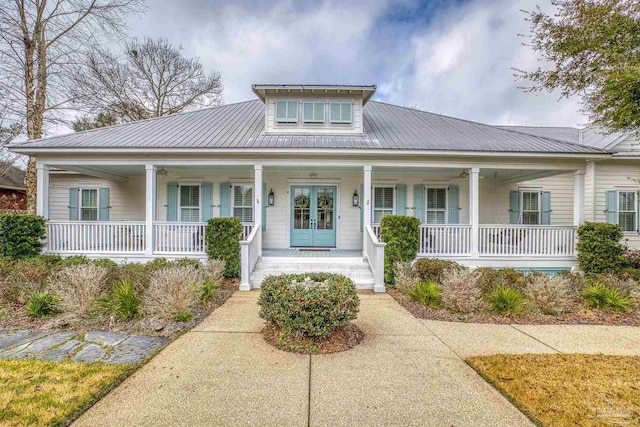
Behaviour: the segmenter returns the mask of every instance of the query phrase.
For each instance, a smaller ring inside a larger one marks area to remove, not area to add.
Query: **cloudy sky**
[[[514,80],[512,68],[532,68],[538,63],[535,56],[518,35],[529,31],[521,10],[532,10],[538,4],[547,9],[551,0],[446,0],[416,1],[412,0],[326,1],[274,0],[237,1],[191,0],[187,1],[148,0],[148,12],[143,16],[130,18],[131,35],[142,37],[164,37],[176,45],[182,45],[186,56],[199,56],[207,70],[221,71],[224,81],[226,102],[231,103],[254,98],[250,88],[253,83],[377,84],[377,100],[493,124],[518,124],[572,126],[585,124],[586,120],[578,111],[579,107],[577,100],[559,100],[557,94],[526,94],[517,87],[523,83]]]

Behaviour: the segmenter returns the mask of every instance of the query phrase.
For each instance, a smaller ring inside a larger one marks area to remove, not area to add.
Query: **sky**
[[[431,1],[399,0],[296,1],[292,0],[221,1],[207,0],[147,0],[148,10],[143,16],[129,18],[130,34],[138,37],[165,38],[175,45],[182,45],[184,56],[198,56],[208,71],[219,71],[223,76],[225,102],[232,103],[255,98],[250,85],[256,83],[377,84],[376,100],[491,124],[573,126],[586,124],[586,117],[580,114],[578,99],[560,100],[558,93],[524,93],[519,87],[527,83],[515,80],[513,68],[532,69],[539,64],[535,54],[518,35],[529,32],[523,10],[533,10],[538,3],[544,9],[549,9],[550,0],[435,0]]]

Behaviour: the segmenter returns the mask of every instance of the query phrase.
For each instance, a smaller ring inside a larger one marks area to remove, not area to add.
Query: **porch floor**
[[[262,257],[362,257],[363,255],[361,250],[326,249],[287,248],[289,249],[264,249],[262,253]]]

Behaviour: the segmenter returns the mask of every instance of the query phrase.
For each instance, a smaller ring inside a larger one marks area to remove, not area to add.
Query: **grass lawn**
[[[466,361],[488,381],[495,386],[538,425],[547,426],[591,426],[640,425],[640,357],[571,354],[529,355],[499,355],[470,358]]]
[[[61,363],[27,360],[0,360],[0,425],[17,426],[52,426],[65,425],[78,416],[92,404],[128,375],[135,368],[130,365],[87,364],[66,362]]]

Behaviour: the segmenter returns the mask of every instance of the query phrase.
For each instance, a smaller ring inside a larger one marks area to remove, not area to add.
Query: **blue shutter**
[[[177,220],[178,184],[175,182],[168,182],[167,185],[167,194],[166,217],[167,222],[176,222]]]
[[[450,224],[459,224],[459,185],[450,185],[448,189],[449,191],[449,217],[448,219]]]
[[[520,192],[517,190],[511,190],[510,193],[510,211],[509,209],[510,217],[510,224],[520,224]]]
[[[68,207],[69,213],[69,221],[78,221],[78,207],[79,187],[70,187],[69,190],[69,203]]]
[[[202,221],[206,222],[212,218],[213,218],[213,184],[210,182],[204,182],[201,186],[202,195],[200,199],[201,201],[201,213]]]
[[[261,204],[262,202],[262,231],[266,230],[267,228],[267,213],[268,199],[267,184],[263,182],[262,195]]]
[[[360,232],[363,232],[364,228],[363,229],[364,219],[364,202],[365,204],[364,198],[363,185],[361,185],[360,188],[360,195],[359,199],[360,203]]]
[[[109,221],[109,204],[110,188],[99,188],[99,202],[98,221]]]
[[[548,191],[542,191],[541,194],[542,211],[541,222],[542,225],[549,225],[551,222],[550,218],[551,212],[551,193]]]
[[[407,186],[403,184],[398,184],[396,187],[396,214],[406,216],[407,214]]]
[[[425,187],[422,185],[414,185],[413,189],[414,207],[414,216],[419,219],[421,224],[425,223]]]
[[[618,223],[617,212],[617,192],[614,190],[606,192],[606,223],[616,224]]]
[[[231,184],[228,182],[220,183],[220,217],[231,217],[230,206],[230,188]]]

